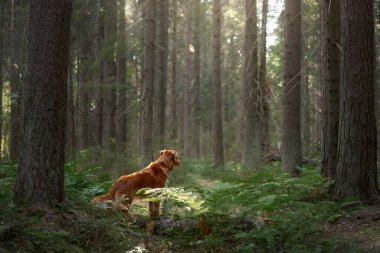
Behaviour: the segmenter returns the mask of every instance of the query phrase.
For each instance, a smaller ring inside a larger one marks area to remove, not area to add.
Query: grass
[[[354,200],[343,202],[331,201],[328,192],[331,183],[321,178],[317,169],[310,166],[302,167],[300,177],[294,179],[280,170],[277,163],[270,164],[247,177],[239,178],[241,167],[237,164],[228,164],[224,170],[217,170],[209,165],[198,162],[185,161],[170,177],[169,187],[160,191],[154,191],[154,198],[163,201],[161,215],[162,219],[182,221],[182,225],[171,225],[159,227],[152,236],[147,236],[145,228],[131,221],[133,217],[147,217],[146,207],[134,206],[130,213],[131,217],[127,219],[118,214],[90,206],[89,202],[93,197],[106,191],[112,182],[112,177],[106,173],[101,173],[97,166],[80,166],[72,162],[65,166],[65,190],[67,201],[51,210],[20,210],[12,205],[12,190],[16,173],[16,166],[10,165],[0,167],[0,252],[143,252],[371,252],[358,244],[324,235],[322,224],[331,224],[351,216],[356,209],[363,208],[360,202]],[[200,231],[196,223],[199,217],[204,218],[212,231],[212,235],[204,236]],[[370,233],[377,233],[378,229],[370,229]]]

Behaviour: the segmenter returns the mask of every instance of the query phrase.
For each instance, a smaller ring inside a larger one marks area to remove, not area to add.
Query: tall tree
[[[261,122],[259,112],[259,100],[260,84],[258,78],[257,31],[257,14],[256,0],[246,0],[246,15],[245,32],[244,51],[243,80],[243,116],[244,122],[243,163],[246,168],[256,168],[260,165],[261,153]]]
[[[196,159],[200,159],[200,145],[201,123],[201,84],[200,75],[201,77],[200,68],[200,51],[201,43],[200,39],[201,27],[201,14],[200,5],[201,5],[200,1],[193,1],[194,7],[194,19],[195,25],[193,34],[194,38],[194,74],[195,78],[194,83],[194,125],[193,129],[194,129],[193,135],[194,141],[194,154]]]
[[[2,105],[3,101],[2,96],[3,98],[3,64],[4,64],[3,60],[4,54],[3,55],[4,45],[4,23],[5,5],[5,1],[1,1],[0,4],[0,119],[4,118],[3,117],[3,107]],[[0,161],[2,157],[2,138],[3,126],[3,122],[4,121],[0,120]]]
[[[338,158],[337,173],[335,191],[335,197],[338,199],[354,196],[358,196],[364,199],[372,201],[380,201],[380,196],[377,184],[376,125],[374,95],[374,80],[375,58],[373,0],[356,1],[342,0],[341,3],[342,18],[341,27],[341,59],[340,112],[338,146]]]
[[[301,139],[300,114],[301,97],[300,92],[301,55],[301,0],[285,0],[285,36],[284,59],[283,110],[282,145],[281,168],[294,175],[297,174],[297,166],[301,166],[302,162]]]
[[[106,147],[110,147],[111,142],[111,138],[116,137],[116,125],[115,121],[116,107],[116,76],[117,72],[115,59],[114,59],[116,39],[117,29],[117,5],[116,0],[104,0],[104,43],[103,45],[106,49],[107,54],[105,55],[104,62],[104,69],[103,102],[103,143]]]
[[[24,46],[23,30],[26,23],[23,13],[24,9],[26,9],[26,2],[22,1],[12,1],[11,6],[12,13],[11,18],[11,44],[12,42],[10,57],[10,82],[11,104],[10,131],[10,159],[14,161],[18,160],[20,151],[21,110],[22,86],[23,66],[22,62],[23,58],[22,57]]]
[[[178,5],[177,0],[172,0],[172,39],[171,62],[171,79],[169,91],[169,98],[168,102],[169,112],[169,124],[170,134],[169,139],[173,142],[170,144],[174,145],[176,143],[178,131],[177,129],[178,125],[177,114],[177,19],[177,11]]]
[[[104,66],[104,60],[102,54],[98,54],[96,58],[97,62],[97,76],[96,74],[97,79],[96,83],[95,100],[95,131],[96,141],[99,146],[102,146],[103,142],[103,115],[104,99],[103,94],[104,78],[104,74],[103,70]],[[96,43],[97,51],[100,52],[102,51],[104,42],[104,13],[103,9],[104,5],[104,0],[98,0],[98,13],[96,27],[97,25],[97,34]]]
[[[91,54],[91,41],[90,34],[89,30],[91,26],[91,18],[89,10],[91,4],[87,1],[81,1],[82,9],[85,10],[81,17],[81,21],[83,26],[83,31],[79,35],[79,48],[78,52],[79,56],[78,69],[78,102],[77,100],[78,108],[78,143],[79,149],[85,149],[89,144],[89,121],[90,99],[89,90],[91,77],[90,72],[90,66],[89,61]]]
[[[190,43],[189,39],[190,33],[190,14],[189,1],[185,1],[184,4],[184,20],[183,39],[184,43],[183,54],[183,149],[184,157],[188,159],[190,158],[190,127],[191,129],[190,122],[190,100],[189,96],[190,88],[190,83],[189,68],[190,62],[189,47]]]
[[[321,4],[322,34],[321,32],[322,50],[322,86],[323,97],[322,126],[322,153],[322,161],[321,172],[324,177],[336,178],[336,173],[338,146],[339,111],[339,97],[340,75],[340,51],[339,47],[340,43],[340,1],[321,0]]]
[[[266,50],[267,45],[266,41],[267,37],[267,27],[268,5],[268,0],[263,0],[262,5],[262,12],[261,35],[261,41],[260,64],[259,74],[260,94],[260,100],[261,110],[260,110],[262,122],[261,126],[262,134],[261,142],[262,144],[262,148],[265,155],[268,155],[270,147],[269,138],[269,106],[268,102],[270,94],[270,88],[269,83],[267,80],[267,63],[266,59],[267,49]]]
[[[73,74],[74,70],[73,61],[74,61],[73,57],[70,57],[68,73],[67,97],[67,123],[66,130],[67,128],[66,135],[67,144],[66,146],[67,154],[66,156],[68,160],[72,161],[76,159],[76,150],[77,144],[75,132],[75,115],[74,92],[74,80]]]
[[[152,143],[153,135],[153,96],[155,63],[154,59],[155,55],[155,38],[156,0],[149,0],[149,5],[146,1],[144,4],[144,57],[143,78],[143,82],[141,104],[141,110],[142,128],[141,132],[142,136],[141,149],[142,161],[140,162],[144,165],[148,163],[153,160],[153,141]]]
[[[309,40],[310,35],[308,31],[309,26],[307,22],[308,22],[306,15],[307,15],[306,10],[307,5],[305,2],[301,2],[301,7],[303,10],[303,14],[301,24],[301,32],[302,36],[301,47],[302,52],[301,61],[302,70],[301,73],[301,83],[300,81],[301,89],[301,130],[302,152],[304,156],[308,156],[310,153],[310,148],[311,136],[310,132],[311,126],[310,114],[311,109],[310,102],[310,94],[309,83],[310,67],[309,60],[312,60],[308,56],[310,39]]]
[[[126,36],[126,27],[125,4],[125,0],[121,0],[119,8],[119,27],[118,34],[119,32],[118,53],[118,98],[117,115],[116,119],[117,125],[117,141],[119,150],[123,150],[125,147],[127,133],[127,117],[126,113],[127,109],[127,59]]]
[[[168,60],[168,10],[169,0],[159,0],[159,28],[160,30],[158,36],[159,45],[157,49],[159,58],[158,61],[158,106],[157,115],[158,123],[157,121],[158,139],[158,146],[161,150],[165,146],[166,126],[167,117],[166,116],[166,109],[167,99],[166,101],[167,93],[167,78],[168,70],[167,72]]]
[[[28,206],[48,206],[64,200],[64,160],[67,83],[69,55],[69,41],[71,6],[71,0],[54,0],[48,1],[30,0],[28,47],[27,76],[23,106],[21,149],[20,158],[14,194],[14,201],[17,205]]]
[[[213,3],[213,64],[213,86],[212,90],[213,96],[213,116],[212,120],[213,136],[213,160],[214,166],[224,166],[224,146],[223,135],[222,112],[222,106],[221,99],[222,95],[221,84],[221,17],[221,8],[222,8],[220,0],[214,0]]]

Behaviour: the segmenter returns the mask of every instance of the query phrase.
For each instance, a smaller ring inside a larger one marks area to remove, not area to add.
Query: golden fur
[[[135,194],[139,189],[146,188],[161,188],[165,186],[168,177],[168,173],[174,169],[174,166],[179,166],[180,164],[179,156],[177,152],[173,150],[162,150],[159,157],[155,162],[151,162],[148,166],[141,170],[132,174],[122,176],[116,180],[106,194],[95,197],[92,201],[92,203],[111,203],[113,208],[120,212],[127,213],[129,208],[132,203]],[[158,216],[160,203],[158,202],[149,202],[149,209],[151,217]]]

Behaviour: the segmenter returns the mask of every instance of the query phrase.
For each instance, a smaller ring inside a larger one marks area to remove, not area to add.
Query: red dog
[[[159,157],[155,162],[151,162],[146,168],[132,174],[122,176],[114,183],[106,194],[95,197],[92,201],[92,203],[98,203],[111,202],[114,209],[122,212],[127,213],[137,190],[144,188],[160,188],[164,187],[168,177],[168,173],[172,171],[174,167],[180,165],[179,154],[173,150],[162,150]],[[150,217],[154,217],[158,216],[160,204],[159,202],[149,202]]]

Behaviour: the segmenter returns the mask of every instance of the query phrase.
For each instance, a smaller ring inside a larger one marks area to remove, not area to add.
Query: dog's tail
[[[95,204],[107,202],[112,202],[113,200],[113,199],[111,195],[107,193],[108,194],[104,194],[96,197],[90,202],[93,204]]]

